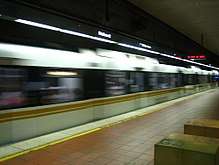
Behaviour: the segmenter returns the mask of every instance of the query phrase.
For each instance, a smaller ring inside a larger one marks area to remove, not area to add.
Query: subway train
[[[191,85],[210,83],[216,81],[218,75],[218,71],[211,71],[203,70],[195,66],[189,68],[160,64],[158,60],[144,56],[123,52],[100,49],[93,50],[85,49],[81,49],[77,52],[66,51],[60,50],[12,44],[0,43],[0,108],[1,110],[45,105],[85,100],[97,98],[110,97],[135,93],[181,87]]]
[[[87,123],[97,121],[130,112],[171,100],[212,89],[217,87],[218,72],[214,70],[210,71],[204,70],[194,66],[190,66],[189,68],[160,64],[157,59],[130,53],[101,49],[90,50],[88,49],[79,49],[76,51],[67,51],[36,47],[4,43],[0,43],[0,131],[5,133],[0,135],[0,146],[19,141],[32,138],[81,125]],[[77,129],[77,133],[81,133],[95,128],[88,126],[83,129]]]

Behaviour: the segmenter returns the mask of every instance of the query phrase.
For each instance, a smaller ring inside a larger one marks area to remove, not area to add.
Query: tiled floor
[[[3,165],[95,165],[153,165],[154,144],[170,133],[175,132],[183,132],[183,124],[190,119],[197,118],[208,118],[219,119],[219,89],[198,96],[190,100],[183,101],[160,111],[151,114],[103,129],[94,133],[85,135],[66,142],[45,148],[1,163]]]

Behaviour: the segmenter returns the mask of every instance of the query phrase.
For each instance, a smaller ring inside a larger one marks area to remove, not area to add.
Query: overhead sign
[[[111,38],[111,34],[103,32],[104,31],[98,31],[98,35],[103,37],[110,38]]]

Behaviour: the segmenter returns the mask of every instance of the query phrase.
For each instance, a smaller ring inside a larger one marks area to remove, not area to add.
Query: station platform
[[[123,120],[123,122],[117,122],[108,126],[87,133],[65,141],[61,141],[48,146],[39,148],[30,152],[22,154],[13,158],[6,160],[0,162],[0,165],[106,165],[153,165],[154,153],[154,144],[161,140],[170,133],[182,133],[184,124],[191,119],[198,119],[202,118],[215,119],[219,119],[219,89],[217,88],[190,96],[185,97],[157,105],[151,113],[144,113],[134,118],[129,118],[129,120]]]

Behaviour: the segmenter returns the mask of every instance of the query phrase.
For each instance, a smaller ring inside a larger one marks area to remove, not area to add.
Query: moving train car
[[[5,131],[0,137],[0,145],[35,137],[90,122],[110,117],[170,100],[189,95],[216,87],[216,82],[219,72],[203,70],[194,66],[187,68],[162,64],[156,59],[129,53],[99,49],[93,50],[81,49],[77,52],[59,50],[27,46],[11,44],[0,43],[0,131]]]
[[[213,81],[213,72],[202,70],[196,67],[186,68],[161,64],[156,59],[123,52],[99,49],[95,51],[82,49],[78,52],[73,52],[18,45],[8,44],[0,44],[0,61],[2,65],[0,68],[1,83],[0,84],[0,108],[4,109],[31,106],[35,106],[47,104],[84,100],[94,98],[114,96],[147,91],[180,87],[187,85],[192,85],[205,83],[209,83]]]

